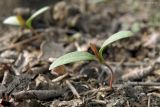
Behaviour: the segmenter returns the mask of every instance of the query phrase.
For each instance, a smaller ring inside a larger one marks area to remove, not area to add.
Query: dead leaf
[[[154,67],[153,66],[149,66],[145,68],[140,68],[130,69],[130,71],[122,76],[122,80],[126,81],[129,80],[133,80],[140,79],[150,74],[154,69]]]
[[[143,46],[146,47],[150,47],[151,48],[156,46],[156,45],[160,40],[160,36],[158,32],[155,32],[150,35],[149,36],[149,37],[145,42]]]
[[[66,70],[64,65],[60,65],[62,66],[59,66],[55,68],[51,71],[51,73],[58,76],[62,75],[66,73]]]
[[[47,60],[51,57],[56,58],[64,54],[65,54],[64,49],[62,45],[54,42],[55,41],[46,41],[42,43],[41,46],[41,50],[40,59],[43,60]]]

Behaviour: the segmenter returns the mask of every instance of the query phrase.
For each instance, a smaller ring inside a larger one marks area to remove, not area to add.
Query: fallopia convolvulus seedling
[[[71,52],[62,56],[58,58],[51,64],[49,69],[51,70],[62,65],[74,62],[87,60],[88,61],[98,61],[99,63],[104,65],[107,66],[111,73],[109,84],[110,88],[112,88],[113,78],[114,74],[113,76],[113,71],[112,69],[107,63],[104,59],[103,54],[105,48],[109,45],[116,41],[120,40],[121,39],[130,37],[134,35],[131,31],[121,31],[117,33],[116,33],[111,36],[106,40],[104,42],[100,48],[99,52],[94,44],[90,44],[91,50],[93,51],[94,55],[88,52],[80,51]]]
[[[27,28],[31,29],[32,28],[32,24],[33,20],[34,19],[41,14],[48,10],[50,8],[47,6],[45,7],[44,7],[38,10],[33,14],[26,20],[20,15],[12,16],[9,17],[4,20],[3,23],[6,24],[10,25],[19,26],[23,28]]]

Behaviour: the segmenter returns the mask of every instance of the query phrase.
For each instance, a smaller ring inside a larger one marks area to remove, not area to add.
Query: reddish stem
[[[90,45],[91,49],[100,63],[105,65],[106,66],[107,66],[110,71],[111,75],[110,73],[110,78],[109,85],[112,90],[113,86],[112,88],[113,80],[114,73],[112,69],[104,60],[104,58],[101,58],[99,53],[95,45],[95,44],[90,43]]]
[[[112,90],[113,86],[112,88],[113,81],[114,77],[113,79],[114,73],[111,67],[105,62],[103,64],[109,68],[107,69],[109,69],[111,74],[110,75],[109,85]]]

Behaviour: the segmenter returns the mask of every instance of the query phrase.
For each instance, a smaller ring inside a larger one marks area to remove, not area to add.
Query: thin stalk
[[[111,67],[110,68],[110,64],[109,66],[104,60],[103,65],[107,66],[110,71],[110,76],[109,85],[112,90],[113,86],[112,88],[113,81],[114,77],[113,79],[114,73]]]
[[[111,74],[110,75],[109,85],[112,90],[113,86],[112,88],[113,80],[114,73],[112,69],[105,61],[103,57],[97,50],[96,46],[95,45],[90,43],[91,50],[92,50],[96,57],[99,62],[107,67],[108,67],[109,70]]]

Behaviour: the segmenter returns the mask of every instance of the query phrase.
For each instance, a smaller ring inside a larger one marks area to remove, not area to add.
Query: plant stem
[[[109,65],[104,61],[102,64],[106,66],[107,66],[110,71],[111,74],[110,75],[109,85],[112,90],[113,86],[112,88],[113,80],[114,73],[111,67],[109,66],[111,65]]]
[[[25,28],[25,22],[24,18],[20,15],[18,15],[16,16],[20,24],[20,27]]]
[[[110,71],[111,75],[110,76],[109,85],[112,90],[113,86],[112,88],[113,81],[113,77],[114,73],[112,69],[109,65],[109,64],[106,63],[102,55],[103,54],[101,54],[98,52],[96,47],[95,44],[90,43],[91,50],[92,50],[96,57],[99,62],[104,65],[107,66]]]

